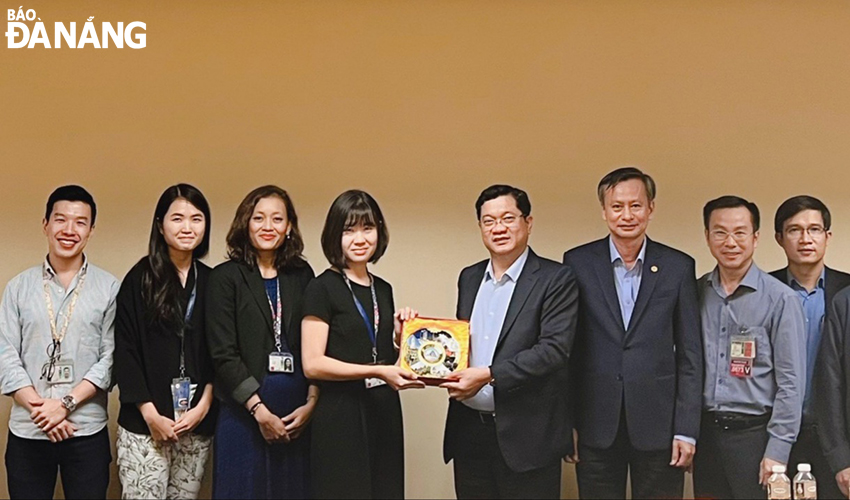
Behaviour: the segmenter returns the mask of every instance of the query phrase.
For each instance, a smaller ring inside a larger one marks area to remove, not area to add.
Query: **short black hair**
[[[94,227],[97,213],[96,204],[92,196],[87,190],[80,186],[76,185],[66,185],[55,189],[50,195],[46,203],[45,220],[49,220],[55,205],[59,201],[82,202],[90,206],[92,216],[91,219],[91,227]]]
[[[654,179],[637,168],[633,167],[624,167],[615,170],[605,175],[600,181],[597,187],[597,193],[600,203],[604,206],[605,193],[620,183],[633,179],[641,180],[644,184],[646,193],[649,201],[653,202],[656,196],[656,185]]]
[[[775,232],[779,234],[783,232],[785,222],[801,212],[807,210],[816,210],[820,212],[822,216],[824,225],[824,229],[829,230],[831,225],[831,215],[829,210],[822,201],[814,197],[806,195],[799,195],[785,200],[778,208],[775,215],[774,222]]]
[[[523,217],[528,217],[531,212],[531,204],[528,195],[524,190],[508,185],[492,185],[481,192],[475,204],[476,214],[476,219],[480,221],[481,215],[481,207],[488,201],[507,195],[512,196],[515,200],[517,206],[520,210]]]
[[[756,204],[734,195],[726,195],[712,200],[705,204],[703,211],[704,228],[708,231],[710,217],[713,211],[721,209],[744,207],[748,209],[750,213],[754,232],[758,232],[760,225],[760,213]]]
[[[384,254],[388,246],[389,234],[385,219],[375,199],[366,192],[359,190],[349,190],[339,195],[334,201],[329,209],[321,237],[321,243],[324,254],[331,265],[341,269],[347,268],[345,256],[342,249],[342,237],[345,230],[362,223],[374,225],[378,233],[377,247],[369,262],[376,263]]]

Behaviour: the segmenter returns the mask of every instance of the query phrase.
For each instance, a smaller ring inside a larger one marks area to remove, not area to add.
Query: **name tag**
[[[294,373],[294,358],[292,354],[289,353],[273,352],[269,354],[268,365],[268,371],[271,373]]]
[[[49,385],[64,384],[71,384],[75,381],[74,370],[74,364],[72,360],[67,360],[61,361],[55,363],[53,375],[47,382]]]
[[[730,338],[730,375],[740,378],[748,378],[752,377],[753,362],[756,357],[756,342],[754,337],[744,336],[734,336]]]
[[[368,378],[366,379],[365,380],[365,385],[367,389],[370,389],[386,385],[387,383],[383,379],[377,378]]]
[[[172,379],[171,390],[172,392],[173,402],[174,417],[176,421],[189,410],[191,398],[191,382],[189,378],[185,377],[181,378],[176,378]]]

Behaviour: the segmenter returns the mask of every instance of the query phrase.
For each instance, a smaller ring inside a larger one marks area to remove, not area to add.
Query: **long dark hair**
[[[252,243],[249,232],[249,223],[254,210],[259,201],[264,198],[276,197],[282,200],[286,208],[287,218],[290,224],[290,232],[284,243],[275,251],[275,268],[280,269],[287,269],[304,266],[306,262],[303,256],[304,244],[298,225],[298,219],[292,202],[287,192],[278,186],[266,185],[255,189],[246,196],[238,207],[226,239],[228,251],[226,256],[231,260],[245,264],[252,268],[257,266],[257,252]]]
[[[177,184],[166,189],[157,202],[151,228],[149,243],[149,251],[142,276],[142,297],[146,308],[145,315],[149,323],[166,331],[172,330],[180,327],[184,320],[184,313],[178,297],[182,288],[176,268],[170,258],[168,246],[162,233],[163,221],[172,203],[179,199],[184,199],[201,211],[205,218],[205,232],[201,242],[193,251],[193,259],[200,259],[208,254],[210,243],[211,221],[209,205],[201,191],[189,184]]]

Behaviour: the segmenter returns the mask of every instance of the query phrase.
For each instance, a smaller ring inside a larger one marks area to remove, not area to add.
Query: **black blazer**
[[[518,279],[506,315],[490,368],[495,381],[494,388],[497,439],[505,461],[513,471],[523,472],[551,465],[572,452],[572,424],[569,420],[567,383],[568,379],[568,362],[575,333],[578,298],[578,290],[573,274],[569,268],[554,261],[538,257],[533,251],[529,251],[528,259]],[[462,270],[458,283],[457,319],[470,320],[475,299],[488,264],[486,260]],[[457,435],[462,431],[457,421],[458,401],[450,400],[444,439],[444,458],[447,462],[456,456]]]
[[[169,418],[174,418],[173,403],[170,388],[172,378],[179,377],[179,363],[180,341],[176,332],[163,332],[161,328],[149,324],[146,318],[146,306],[142,296],[142,280],[147,264],[146,256],[130,270],[124,279],[116,300],[115,345],[113,375],[119,386],[121,406],[118,421],[119,425],[130,432],[148,435],[150,431],[138,407],[137,403],[152,402],[160,414]],[[194,274],[190,274],[187,288],[196,284],[196,298],[193,311],[186,328],[184,346],[186,373],[197,386],[191,407],[197,406],[207,384],[212,383],[214,376],[213,364],[208,351],[205,330],[206,288],[211,269],[197,260],[197,283],[194,282]],[[217,414],[217,402],[213,403],[207,415],[193,432],[202,435],[213,435]],[[180,299],[184,309],[188,303],[190,290],[183,290]]]
[[[216,376],[215,381],[216,394],[223,400],[242,405],[259,389],[261,381],[267,373],[269,353],[274,350],[274,334],[270,308],[263,279],[258,269],[241,263],[228,261],[216,267],[212,272],[209,279],[207,315],[207,335],[209,348],[215,367]],[[314,276],[312,268],[305,262],[302,266],[286,270],[278,270],[283,315],[282,328],[288,344],[296,358],[300,360],[300,334],[302,299],[304,289]]]
[[[824,283],[825,289],[825,295],[826,313],[828,316],[831,302],[838,292],[850,285],[850,274],[849,274],[826,267]],[[771,272],[770,275],[784,283],[790,286],[791,285],[787,266]]]
[[[675,434],[698,439],[703,387],[703,357],[700,312],[698,301],[694,259],[681,252],[647,239],[640,288],[628,331],[624,327],[610,254],[608,237],[565,252],[564,262],[574,269],[580,288],[580,309],[573,367],[578,394],[575,408],[579,441],[593,448],[610,448],[617,434],[623,404],[631,443],[637,450],[668,450]]]
[[[818,355],[817,367],[815,371],[813,392],[815,412],[818,416],[820,442],[833,475],[850,466],[850,343],[847,338],[850,333],[850,286],[836,293],[832,301],[828,306],[825,325]]]

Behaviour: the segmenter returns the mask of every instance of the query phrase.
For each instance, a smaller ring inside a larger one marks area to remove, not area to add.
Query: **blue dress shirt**
[[[529,251],[527,247],[524,252],[519,256],[498,281],[494,279],[494,274],[492,260],[489,262],[477,294],[470,319],[470,335],[471,339],[470,358],[470,367],[487,367],[491,366],[506,314],[518,279],[527,260]],[[493,389],[491,385],[487,384],[473,397],[462,402],[471,408],[483,412],[495,412]]]
[[[813,401],[812,394],[812,384],[814,376],[815,363],[822,334],[826,307],[825,286],[825,271],[824,269],[814,290],[810,292],[804,287],[788,272],[788,281],[792,289],[798,294],[804,311],[806,331],[806,385],[803,409],[803,419],[808,423],[813,423],[812,419],[815,417],[812,405]]]

